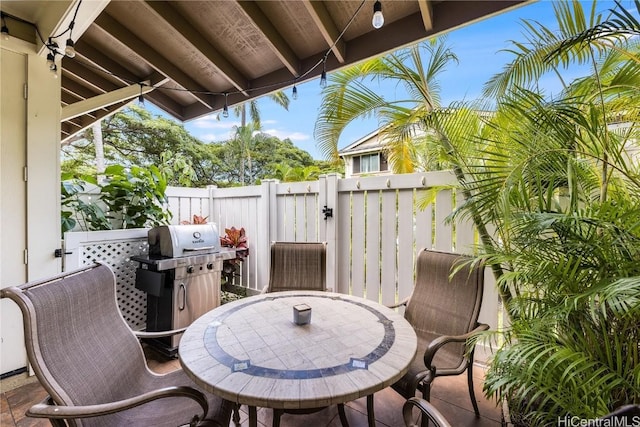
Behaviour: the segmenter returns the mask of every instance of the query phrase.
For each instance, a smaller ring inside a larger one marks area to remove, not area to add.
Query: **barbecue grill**
[[[235,258],[235,249],[221,248],[219,235],[215,224],[196,224],[194,225],[172,225],[156,227],[149,230],[148,234],[149,252],[148,256],[137,256],[131,258],[139,263],[136,273],[135,287],[147,292],[147,315],[146,330],[151,332],[177,329],[188,326],[196,319],[220,304],[220,285],[223,260]],[[171,337],[150,339],[146,341],[162,353],[171,356],[176,356],[180,335],[175,335]]]

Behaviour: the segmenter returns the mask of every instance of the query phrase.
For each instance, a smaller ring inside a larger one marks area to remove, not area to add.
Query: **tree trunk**
[[[104,178],[103,174],[105,170],[103,137],[101,126],[101,121],[95,122],[92,127],[95,152],[96,162],[97,181],[100,183]]]

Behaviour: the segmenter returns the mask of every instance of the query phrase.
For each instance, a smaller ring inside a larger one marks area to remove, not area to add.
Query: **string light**
[[[140,89],[140,93],[138,97],[138,100],[139,106],[143,107],[145,106],[143,94],[143,84],[141,83],[139,83]]]
[[[372,19],[372,24],[375,29],[378,29],[382,27],[384,23],[384,17],[382,13],[382,6],[380,0],[376,0],[373,7],[373,11],[374,11]]]
[[[194,94],[201,94],[219,96],[225,96],[225,101],[222,116],[226,118],[229,116],[228,105],[228,95],[241,93],[267,90],[273,88],[281,88],[283,84],[292,83],[292,99],[298,99],[297,82],[303,79],[321,65],[323,66],[320,81],[321,88],[327,87],[326,61],[333,49],[342,38],[355,19],[367,0],[361,0],[360,4],[341,32],[320,60],[300,75],[296,76],[292,81],[277,82],[258,87],[248,88],[232,92],[214,92],[203,90],[193,90],[186,88],[177,88],[148,85],[153,89],[188,92]],[[58,67],[55,63],[56,55],[65,55],[70,58],[75,57],[75,44],[71,35],[80,5],[84,0],[80,0],[77,5],[73,19],[65,31],[59,34],[49,37],[46,43],[39,30],[38,26],[33,23],[3,12],[2,17],[2,37],[8,39],[9,31],[5,21],[5,16],[24,23],[33,26],[40,40],[49,51],[47,55],[47,61],[50,70],[54,73],[56,79]],[[141,90],[138,100],[141,104],[145,104],[142,92],[142,84],[120,77],[113,73],[88,63],[85,66],[106,74],[117,77],[131,84],[140,84]],[[59,51],[59,45],[53,40],[64,35],[69,32],[69,37],[66,41],[64,52]],[[374,4],[374,10],[378,7]],[[381,3],[377,0],[376,4]]]
[[[303,79],[321,65],[324,67],[321,76],[320,83],[322,87],[326,87],[327,83],[326,63],[328,56],[332,53],[334,48],[344,35],[364,6],[367,0],[361,0],[360,4],[344,27],[342,31],[327,50],[321,59],[303,73],[297,76],[290,82],[294,86],[292,95],[296,100],[297,94],[297,82]],[[157,89],[161,90],[187,92],[194,94],[198,94],[220,96],[225,96],[225,101],[222,116],[226,118],[229,116],[228,109],[228,94],[238,94],[244,92],[262,91],[274,88],[280,88],[288,82],[277,82],[257,87],[247,88],[233,92],[214,92],[203,90],[194,90],[186,88],[165,87],[149,85],[153,89]],[[118,77],[113,73],[87,63],[84,65],[97,71]],[[119,77],[122,80],[131,83],[138,83],[130,81],[125,78]]]
[[[66,56],[70,58],[74,58],[76,54],[74,44],[74,42],[72,38],[72,32],[75,25],[75,19],[77,14],[78,8],[77,9],[73,19],[68,28],[69,33],[69,37],[66,42],[65,53]]]
[[[47,63],[50,70],[54,70],[54,67],[56,67],[55,62],[55,56],[53,52],[49,52],[47,55]]]
[[[327,60],[323,61],[323,69],[320,80],[320,86],[322,89],[326,88],[327,84],[326,65],[326,61]]]
[[[70,58],[74,58],[76,54],[73,41],[70,37],[66,42],[65,53],[66,56]]]
[[[224,118],[228,118],[229,117],[228,104],[228,94],[226,93],[224,94],[225,98],[225,101],[223,109],[223,114],[222,114]]]

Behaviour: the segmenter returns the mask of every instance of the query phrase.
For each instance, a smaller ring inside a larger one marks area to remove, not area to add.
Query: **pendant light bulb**
[[[140,93],[138,97],[138,102],[140,107],[145,107],[144,99],[143,94],[143,85],[141,84],[139,84],[140,88]]]
[[[1,29],[2,39],[6,41],[9,40],[9,30],[6,24],[3,23]]]
[[[54,54],[50,52],[50,53],[47,54],[47,63],[50,70],[53,71],[57,68],[55,64],[55,58]]]
[[[228,118],[229,116],[228,106],[228,102],[227,100],[228,94],[225,94],[225,101],[223,109],[223,113],[222,114],[224,118]]]
[[[327,80],[326,71],[323,70],[321,76],[320,81],[320,85],[322,89],[326,88],[327,84]]]
[[[66,56],[70,58],[74,58],[76,54],[75,47],[73,40],[70,38],[66,41],[65,54]]]
[[[381,28],[384,24],[384,17],[382,13],[382,6],[380,0],[376,0],[374,4],[373,11],[374,11],[372,20],[372,24],[375,29],[377,29]]]
[[[292,98],[295,100],[299,99],[298,98],[298,94],[297,87],[294,85],[292,89]]]

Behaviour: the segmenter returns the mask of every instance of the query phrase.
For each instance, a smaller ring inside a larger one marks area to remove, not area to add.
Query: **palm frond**
[[[536,21],[523,20],[523,31],[526,42],[511,41],[512,48],[506,50],[514,55],[514,59],[504,67],[503,71],[493,76],[485,85],[483,91],[484,95],[488,97],[501,96],[507,92],[509,88],[514,86],[527,87],[533,87],[542,75],[548,72],[554,72],[565,87],[566,85],[559,70],[567,67],[571,64],[584,64],[591,60],[591,51],[589,47],[579,44],[566,45],[565,41],[570,38],[585,31],[591,26],[595,25],[601,20],[601,16],[594,14],[596,1],[592,3],[592,12],[588,22],[586,18],[580,2],[575,0],[571,2],[554,2],[554,11],[559,30],[555,32]],[[604,51],[604,47],[594,45],[594,49]]]

